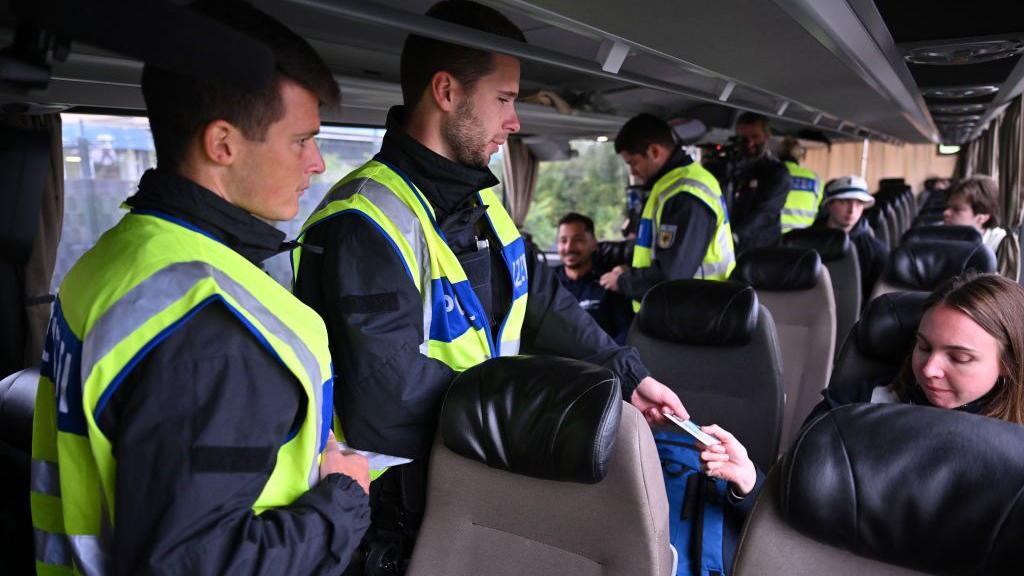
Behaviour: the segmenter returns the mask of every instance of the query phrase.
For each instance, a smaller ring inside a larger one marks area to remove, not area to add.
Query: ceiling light
[[[946,114],[968,114],[981,112],[985,110],[986,106],[985,104],[976,103],[974,104],[955,104],[933,105],[929,107],[933,113]]]
[[[937,87],[923,88],[921,91],[924,97],[942,99],[961,99],[972,98],[991,95],[999,91],[999,85],[987,85],[957,86]]]
[[[904,56],[908,62],[918,64],[945,65],[953,65],[972,64],[993,61],[1017,55],[1024,51],[1024,42],[1016,40],[989,40],[927,46],[909,49]]]
[[[980,120],[982,116],[976,115],[963,115],[959,116],[937,115],[933,115],[934,121],[938,124],[956,125],[967,124],[973,124]]]

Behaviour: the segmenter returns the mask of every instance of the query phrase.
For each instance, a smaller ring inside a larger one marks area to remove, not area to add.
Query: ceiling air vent
[[[933,118],[936,124],[953,125],[973,124],[980,120],[980,115],[961,115],[957,116],[939,115],[933,115]]]
[[[922,93],[924,97],[939,99],[963,99],[980,97],[994,94],[999,91],[999,85],[974,85],[972,86],[940,87],[923,88]]]
[[[944,114],[967,114],[978,113],[984,111],[987,105],[978,103],[976,104],[957,104],[931,105],[930,109],[933,113]]]
[[[954,65],[973,64],[993,61],[1013,56],[1024,52],[1024,42],[1016,40],[988,40],[918,47],[910,49],[906,52],[905,57],[907,61],[915,64]]]

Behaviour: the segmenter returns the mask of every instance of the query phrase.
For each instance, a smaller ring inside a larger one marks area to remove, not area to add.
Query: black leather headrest
[[[630,264],[634,248],[634,241],[625,241],[602,241],[598,242],[597,255],[601,265],[605,269],[610,269],[615,266],[622,264]]]
[[[912,228],[905,232],[902,238],[902,243],[940,241],[964,241],[977,244],[982,242],[982,235],[977,229],[971,226],[943,225],[926,225]]]
[[[829,262],[841,259],[850,253],[851,242],[846,232],[836,229],[822,227],[820,228],[807,228],[794,230],[782,236],[782,245],[791,247],[816,250],[823,262]]]
[[[821,274],[821,259],[816,251],[803,248],[787,247],[774,247],[748,250],[739,257],[736,267],[731,276],[732,280],[747,283],[758,289],[777,291],[790,291],[811,289],[816,285]]]
[[[847,549],[860,555],[930,573],[953,574],[1019,574],[1024,561],[1020,540],[1024,530],[1024,427],[993,418],[944,409],[900,404],[855,404],[833,410],[806,427],[782,463],[779,501],[781,513],[793,527],[816,540]]]
[[[494,358],[471,368],[458,375],[450,386],[441,411],[440,425],[443,442],[453,452],[496,468],[538,478],[595,484],[604,478],[619,427],[622,399],[618,379],[610,370],[580,361],[556,357],[532,356]]]
[[[31,447],[32,425],[36,394],[39,378],[39,369],[25,369],[11,375],[0,381],[0,442],[13,446],[22,450],[27,454],[31,454]]]
[[[636,320],[638,328],[646,335],[662,340],[696,346],[741,346],[749,343],[757,323],[759,311],[758,299],[753,288],[742,283],[689,279],[663,282],[650,289],[645,296]]]
[[[913,341],[923,313],[924,303],[930,294],[925,292],[894,292],[882,295],[872,300],[861,316],[855,330],[856,343],[861,353],[877,360],[892,364],[898,364],[904,359]]]
[[[996,259],[992,250],[983,244],[960,241],[931,241],[929,242],[918,242],[902,245],[892,252],[884,277],[887,282],[896,286],[928,291],[933,290],[946,280],[971,269],[981,273],[996,272]]]

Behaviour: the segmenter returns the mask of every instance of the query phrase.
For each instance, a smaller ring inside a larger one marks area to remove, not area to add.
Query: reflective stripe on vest
[[[333,188],[304,226],[299,238],[300,243],[309,229],[326,219],[345,213],[362,217],[379,229],[402,260],[410,277],[423,299],[423,340],[419,346],[422,354],[441,361],[456,371],[462,371],[494,356],[509,356],[518,354],[528,292],[528,271],[524,241],[496,195],[489,189],[478,193],[479,203],[487,206],[486,215],[488,223],[501,244],[501,252],[513,289],[513,303],[495,338],[491,333],[486,314],[468,281],[460,263],[448,245],[434,217],[433,209],[412,182],[394,168],[378,160],[371,160]],[[296,271],[301,262],[301,248],[293,252],[293,267]]]
[[[528,270],[524,242],[511,218],[491,189],[478,192],[478,201],[486,207],[487,221],[501,244],[501,251],[513,288],[513,301],[495,339],[491,333],[486,314],[457,259],[436,222],[433,209],[413,183],[393,167],[375,158],[353,172],[333,187],[304,225],[297,241],[302,242],[311,228],[330,218],[345,214],[361,217],[378,229],[401,259],[412,282],[421,295],[423,338],[418,347],[422,355],[441,361],[458,373],[494,356],[510,356],[518,354],[528,295]],[[296,274],[301,262],[302,246],[292,253],[293,270]],[[371,469],[371,479],[379,477],[387,468]],[[344,439],[343,431],[336,426],[335,434]]]
[[[780,221],[782,234],[792,230],[805,228],[812,225],[817,216],[822,197],[821,181],[813,171],[802,167],[791,161],[784,162],[791,176],[791,187],[782,210]]]
[[[205,306],[215,302],[223,304],[300,382],[307,397],[306,419],[292,437],[282,439],[275,466],[252,509],[257,512],[290,504],[319,481],[319,455],[326,440],[333,410],[332,376],[326,330],[320,318],[262,271],[229,248],[207,236],[160,215],[132,213],[124,217],[68,273],[54,307],[44,351],[33,426],[32,509],[39,573],[106,574],[108,545],[115,518],[116,463],[110,443],[96,424],[111,397],[141,358]]]
[[[655,235],[659,233],[663,208],[666,202],[677,194],[688,193],[699,199],[715,213],[715,234],[694,277],[711,280],[726,280],[735,266],[735,257],[732,233],[724,197],[714,176],[695,161],[687,165],[676,168],[663,175],[655,184],[644,205],[632,262],[632,268],[648,268],[657,256],[657,241]],[[639,311],[640,301],[633,300],[634,311]]]

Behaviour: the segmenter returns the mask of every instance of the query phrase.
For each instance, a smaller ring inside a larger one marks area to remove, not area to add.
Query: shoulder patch
[[[663,249],[667,249],[673,245],[676,237],[677,229],[677,225],[663,224],[658,227],[658,232],[657,247]]]

